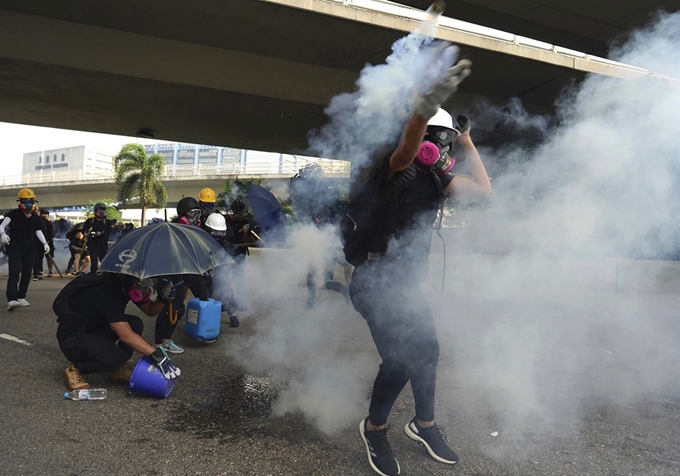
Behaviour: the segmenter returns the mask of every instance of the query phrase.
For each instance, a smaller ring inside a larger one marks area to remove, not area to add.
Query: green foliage
[[[95,204],[100,202],[106,204],[107,215],[107,219],[117,221],[121,221],[122,215],[118,209],[114,204],[115,200],[108,198],[101,199],[95,200],[90,200],[87,208],[87,212],[88,216],[93,215],[94,209]]]
[[[122,207],[131,202],[139,202],[142,210],[142,224],[145,224],[145,212],[148,207],[159,209],[166,205],[168,197],[167,188],[157,179],[162,173],[165,165],[163,156],[159,154],[148,155],[141,144],[125,144],[114,158],[115,180],[118,187],[118,199]]]

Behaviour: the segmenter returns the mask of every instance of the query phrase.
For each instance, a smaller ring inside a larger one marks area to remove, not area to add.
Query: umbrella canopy
[[[279,201],[271,192],[254,184],[251,184],[247,194],[247,198],[250,204],[256,222],[265,230],[269,229],[272,230],[277,228],[285,222],[285,217]]]
[[[109,251],[99,267],[101,271],[126,274],[142,279],[148,277],[177,274],[202,274],[217,266],[234,262],[226,252],[208,232],[193,226],[164,222],[158,224],[142,227],[130,232],[118,241]]]

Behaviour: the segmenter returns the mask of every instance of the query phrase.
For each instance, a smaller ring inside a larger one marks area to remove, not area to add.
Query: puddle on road
[[[246,374],[239,374],[219,381],[212,387],[212,391],[201,395],[201,401],[197,403],[180,403],[172,405],[172,415],[166,423],[166,428],[171,431],[191,432],[200,438],[222,439],[226,442],[244,437],[267,436],[286,437],[287,429],[291,429],[291,435],[297,433],[291,427],[293,423],[290,417],[277,418],[276,425],[271,425],[272,405],[286,384],[266,377],[259,377]]]

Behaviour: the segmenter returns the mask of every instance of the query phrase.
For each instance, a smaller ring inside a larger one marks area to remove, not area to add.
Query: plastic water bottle
[[[104,400],[107,396],[107,389],[85,389],[83,390],[75,390],[68,392],[64,392],[64,398],[73,400],[77,401],[82,400]]]

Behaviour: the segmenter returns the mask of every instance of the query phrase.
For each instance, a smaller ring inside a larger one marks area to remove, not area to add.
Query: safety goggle
[[[214,236],[225,236],[226,234],[226,230],[211,230],[210,233]]]
[[[438,143],[440,145],[444,146],[453,144],[456,139],[459,133],[455,130],[442,127],[431,127],[427,129],[426,138],[430,138],[434,142]]]
[[[137,286],[144,295],[152,293],[155,289],[157,281],[157,278],[145,278],[140,280]]]
[[[215,207],[215,203],[213,202],[200,202],[201,208],[205,209],[206,210],[213,210]]]
[[[195,209],[192,209],[186,212],[186,217],[191,220],[197,218],[201,216],[202,210],[199,208]]]

